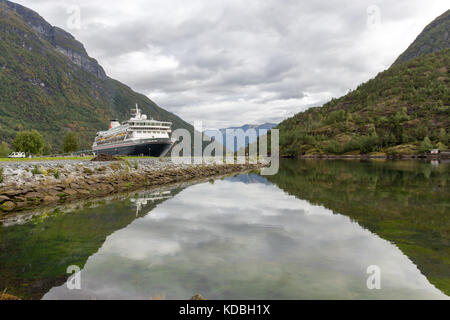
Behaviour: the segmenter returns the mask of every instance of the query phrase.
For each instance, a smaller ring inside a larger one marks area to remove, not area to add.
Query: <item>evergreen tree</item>
[[[74,132],[69,132],[65,137],[63,145],[63,151],[66,153],[74,152],[78,150],[79,148],[79,142],[78,135]]]
[[[433,148],[433,146],[428,136],[427,136],[422,143],[419,150],[420,153],[425,153],[430,152]]]
[[[0,158],[4,158],[8,157],[11,152],[11,151],[8,144],[6,142],[2,142],[0,145]]]
[[[447,145],[448,143],[448,137],[445,129],[441,127],[439,135],[439,140],[442,144]]]

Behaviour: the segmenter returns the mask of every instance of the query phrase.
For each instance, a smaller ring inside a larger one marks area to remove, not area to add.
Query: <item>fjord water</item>
[[[283,160],[279,174],[272,177],[263,177],[256,174],[245,174],[162,190],[150,190],[93,203],[53,210],[19,223],[5,223],[0,230],[0,287],[9,288],[10,293],[36,299],[188,299],[199,292],[208,299],[446,299],[450,293],[450,248],[449,241],[450,219],[449,163],[402,161],[361,162],[357,161],[315,161]],[[81,267],[81,290],[69,290],[65,282],[68,277],[66,270],[71,264]],[[368,266],[376,266],[380,268],[381,290],[368,290]]]

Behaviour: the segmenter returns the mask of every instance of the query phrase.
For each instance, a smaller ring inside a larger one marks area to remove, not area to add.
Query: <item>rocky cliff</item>
[[[86,51],[82,43],[76,40],[71,34],[60,28],[51,25],[35,12],[21,5],[5,0],[0,0],[0,4],[12,10],[20,17],[41,37],[46,40],[54,46],[56,50],[68,57],[73,63],[102,80],[106,80],[106,73],[96,60],[90,57]]]
[[[446,12],[437,18],[426,27],[423,31],[404,53],[398,58],[394,64],[400,64],[426,54],[434,53],[447,48],[450,48],[450,10],[447,10]]]

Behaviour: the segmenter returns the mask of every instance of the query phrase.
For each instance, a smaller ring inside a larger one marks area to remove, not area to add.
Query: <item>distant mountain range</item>
[[[0,0],[0,141],[12,142],[17,131],[35,129],[42,133],[55,153],[59,150],[66,132],[75,131],[80,135],[82,148],[90,148],[96,132],[108,128],[109,119],[126,120],[130,115],[130,109],[138,103],[143,112],[156,119],[171,121],[174,129],[184,128],[193,133],[193,127],[177,116],[161,108],[144,95],[135,92],[127,86],[109,77],[95,59],[89,57],[83,45],[67,32],[51,25],[35,12],[27,8],[9,1]]]
[[[256,138],[260,136],[260,135],[264,133],[262,130],[270,131],[272,129],[277,126],[277,124],[271,123],[265,123],[261,125],[253,125],[247,124],[240,127],[231,127],[223,129],[217,129],[221,132],[224,146],[231,151],[235,152],[240,149],[247,146],[249,144],[253,143],[258,140],[253,137],[246,137],[246,132],[250,129],[254,129],[257,134]],[[227,131],[231,131],[237,138],[235,140],[234,147],[228,146],[226,144],[226,135]],[[218,132],[216,130],[205,130],[204,134],[211,136]]]
[[[426,152],[432,148],[447,149],[449,145],[450,111],[449,71],[450,65],[450,9],[425,28],[415,41],[388,70],[382,72],[373,79],[365,83],[341,98],[333,99],[322,107],[312,108],[282,122],[278,127],[280,131],[280,151],[283,156],[292,156],[330,154],[369,154],[374,153],[393,154],[414,154]]]

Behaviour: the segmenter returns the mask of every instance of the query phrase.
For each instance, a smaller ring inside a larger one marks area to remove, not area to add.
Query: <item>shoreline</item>
[[[318,159],[316,160],[325,159],[333,160],[344,159],[348,159],[352,160],[356,159],[365,160],[375,159],[394,160],[450,160],[450,154],[428,155],[372,155],[368,155],[303,155],[295,157],[288,157],[286,156],[281,158],[302,159]]]
[[[193,185],[210,181],[212,178],[217,179],[221,179],[245,173],[253,172],[252,170],[248,171],[233,172],[228,174],[217,175],[205,177],[194,178],[190,180],[162,185],[158,185],[150,187],[145,187],[134,190],[128,190],[101,196],[97,197],[94,196],[89,198],[79,199],[63,203],[56,203],[48,205],[42,205],[28,210],[22,211],[11,212],[6,215],[0,215],[0,225],[7,227],[13,226],[19,224],[27,223],[35,217],[51,214],[57,209],[66,214],[76,210],[90,208],[92,208],[119,200],[124,200],[133,196],[139,196],[151,192],[151,194],[161,194],[165,192],[180,188],[186,188]]]
[[[141,159],[133,161],[96,162],[86,161],[58,161],[35,163],[9,163],[0,165],[3,170],[3,181],[0,185],[0,214],[2,218],[14,213],[27,211],[43,207],[65,204],[79,200],[97,198],[130,191],[134,191],[148,187],[164,186],[176,183],[192,181],[196,179],[223,175],[260,169],[268,165],[267,163],[243,164],[176,164],[168,159],[158,158],[154,159]]]

